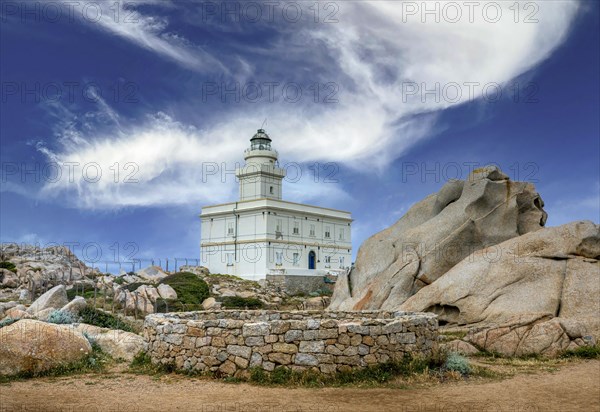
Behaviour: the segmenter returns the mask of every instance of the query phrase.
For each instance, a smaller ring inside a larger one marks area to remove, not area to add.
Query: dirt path
[[[522,374],[509,379],[484,383],[464,382],[437,385],[421,389],[302,388],[292,389],[253,386],[246,384],[228,384],[216,381],[195,379],[174,375],[158,378],[125,374],[90,375],[55,379],[37,379],[0,385],[0,412],[17,411],[201,411],[205,412],[286,411],[391,411],[399,412],[446,411],[528,411],[600,411],[600,360],[568,363],[554,373]]]

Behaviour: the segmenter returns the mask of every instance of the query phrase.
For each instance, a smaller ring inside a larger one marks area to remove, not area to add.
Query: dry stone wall
[[[241,375],[251,368],[257,367],[271,372],[276,366],[285,366],[297,371],[312,369],[328,374],[400,359],[405,353],[429,355],[438,339],[438,324],[436,315],[428,313],[369,311],[360,312],[276,311],[228,311],[224,310],[165,314],[147,315],[144,325],[144,334],[148,344],[148,352],[153,362],[174,365],[177,369],[218,372],[224,375]]]

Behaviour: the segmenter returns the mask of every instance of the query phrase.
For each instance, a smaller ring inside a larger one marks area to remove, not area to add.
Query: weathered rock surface
[[[482,323],[491,324],[500,324],[523,314],[544,315],[574,320],[587,327],[589,334],[598,334],[600,322],[600,264],[598,260],[600,244],[600,226],[588,221],[582,221],[536,231],[502,243],[493,247],[478,251],[457,265],[432,284],[422,289],[400,306],[400,310],[436,312],[441,322],[462,325]]]
[[[204,310],[209,310],[215,308],[217,305],[216,299],[212,297],[208,297],[210,298],[206,298],[202,303],[202,306]]]
[[[120,330],[115,330],[81,323],[74,326],[75,330],[81,333],[85,333],[91,340],[99,345],[103,352],[108,354],[115,359],[123,359],[129,362],[141,351],[145,350],[146,344],[142,336],[133,333]]]
[[[329,309],[341,310],[395,309],[422,288],[430,285],[473,252],[542,228],[547,218],[541,198],[531,183],[512,181],[496,167],[488,167],[473,172],[466,181],[450,181],[437,193],[416,204],[393,226],[369,238],[359,249],[355,265],[349,276],[339,276]]]
[[[400,310],[430,311],[438,314],[440,322],[468,326],[473,329],[466,339],[480,348],[510,356],[537,354],[555,356],[564,350],[592,344],[600,339],[600,226],[588,221],[581,221],[533,232],[474,253],[453,268],[432,284],[422,289],[400,306]]]
[[[34,320],[24,319],[0,329],[0,375],[13,375],[21,373],[38,373],[65,364],[78,361],[91,352],[91,346],[87,339],[80,332],[57,325]]]
[[[84,298],[80,296],[76,296],[73,300],[61,308],[61,311],[66,312],[68,312],[74,315],[79,315],[79,312],[87,306],[87,302]]]
[[[160,284],[157,288],[157,290],[159,294],[162,299],[170,300],[174,300],[178,298],[176,291],[170,286],[166,284]]]
[[[476,347],[469,343],[456,338],[455,340],[451,341],[442,345],[447,350],[451,352],[456,352],[467,356],[476,354],[480,352]]]
[[[154,282],[158,282],[169,275],[161,269],[163,268],[156,266],[150,266],[140,270],[136,274],[137,276],[146,281]]]
[[[47,285],[53,286],[62,283],[70,284],[81,280],[86,275],[98,273],[93,269],[89,268],[72,253],[67,247],[59,246],[54,246],[43,248],[33,245],[27,245],[11,243],[1,243],[0,248],[0,258],[4,261],[9,261],[17,267],[16,276],[12,275],[6,276],[8,282],[4,287],[13,287],[40,288]],[[0,283],[4,282],[0,278]]]
[[[31,314],[35,314],[40,311],[49,308],[60,308],[69,303],[65,287],[64,285],[57,285],[51,289],[46,292],[33,302],[31,306],[26,311]]]

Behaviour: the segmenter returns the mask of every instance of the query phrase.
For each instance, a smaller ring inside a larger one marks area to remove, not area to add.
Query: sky
[[[199,259],[200,219],[201,206],[237,200],[237,184],[233,172],[256,129],[265,127],[288,173],[283,190],[283,199],[351,211],[353,219],[353,255],[364,240],[395,222],[415,203],[439,189],[447,179],[465,178],[473,168],[495,163],[512,179],[534,182],[549,215],[547,227],[578,220],[600,221],[600,33],[597,1],[455,2],[345,1],[207,2],[152,0],[112,2],[78,1],[0,1],[0,184],[0,241],[69,247],[88,264],[117,272],[120,263],[138,259],[142,265]]]

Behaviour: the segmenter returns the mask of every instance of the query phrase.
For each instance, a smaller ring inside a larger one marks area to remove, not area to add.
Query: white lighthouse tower
[[[240,201],[260,199],[263,198],[282,200],[282,181],[285,176],[285,170],[278,168],[278,153],[271,146],[271,139],[263,129],[259,129],[255,135],[250,140],[251,144],[249,148],[244,151],[244,158],[247,164],[242,168],[236,170],[236,175],[239,180],[239,195]]]
[[[272,140],[262,128],[250,140],[250,147],[244,151],[245,166],[236,169],[236,176],[239,180],[239,200],[231,203],[203,207],[201,215],[201,261],[212,273],[231,274],[254,280],[264,279],[270,273],[283,273],[287,276],[322,276],[327,273],[347,269],[351,263],[351,213],[345,211],[289,202],[282,199],[285,170],[278,165],[278,153],[272,146]]]

